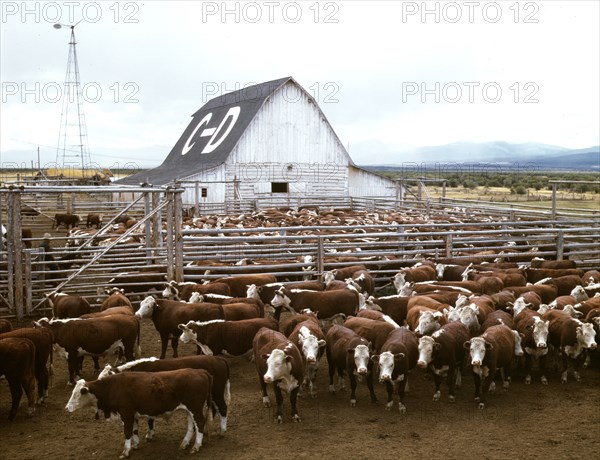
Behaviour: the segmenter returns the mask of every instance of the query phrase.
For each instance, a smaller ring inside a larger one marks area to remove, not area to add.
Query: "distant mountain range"
[[[377,142],[369,148],[368,142],[354,145],[350,153],[356,163],[366,166],[397,166],[410,167],[411,162],[416,167],[421,167],[424,163],[428,168],[436,164],[462,163],[487,165],[491,163],[511,167],[535,166],[537,170],[554,169],[585,170],[595,170],[600,172],[600,146],[596,146],[582,149],[570,149],[562,147],[537,143],[515,144],[501,141],[480,143],[466,142],[459,142],[440,146],[418,147],[409,147],[403,146],[395,149]],[[378,158],[378,162],[366,161],[361,161],[362,158]]]

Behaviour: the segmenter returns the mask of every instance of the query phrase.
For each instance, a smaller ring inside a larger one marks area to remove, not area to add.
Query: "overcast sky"
[[[428,146],[463,141],[537,142],[579,149],[600,144],[599,1],[471,2],[331,1],[186,2],[158,1],[134,2],[41,2],[3,1],[0,28],[2,99],[0,118],[0,150],[3,168],[18,162],[29,166],[39,146],[43,163],[55,160],[61,116],[60,89],[65,78],[70,30],[51,27],[56,22],[68,24],[83,20],[75,29],[81,81],[85,88],[84,106],[92,161],[107,166],[129,162],[151,167],[161,163],[191,120],[190,116],[212,97],[255,83],[292,75],[313,96],[358,164],[373,162],[369,147],[387,151],[410,146]]]

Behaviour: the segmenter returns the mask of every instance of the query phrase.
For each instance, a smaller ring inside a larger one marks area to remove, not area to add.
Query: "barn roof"
[[[164,185],[177,179],[200,173],[224,163],[226,159],[260,109],[273,93],[289,81],[296,83],[291,76],[250,86],[213,98],[192,115],[192,120],[162,164],[154,169],[143,171],[120,180],[115,183],[128,185],[146,181],[154,185]]]

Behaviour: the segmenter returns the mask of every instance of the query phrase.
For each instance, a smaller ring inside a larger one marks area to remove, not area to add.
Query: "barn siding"
[[[351,166],[348,168],[349,172],[349,176],[348,180],[349,184],[349,194],[353,197],[396,197],[396,185],[394,181],[369,172],[365,170]]]

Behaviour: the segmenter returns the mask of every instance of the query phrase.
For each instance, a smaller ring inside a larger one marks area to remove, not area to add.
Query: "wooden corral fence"
[[[7,228],[7,244],[0,249],[0,316],[15,316],[20,319],[27,315],[47,313],[45,295],[58,289],[68,293],[76,292],[95,304],[103,298],[97,291],[108,286],[122,286],[133,296],[159,291],[167,280],[188,281],[208,280],[231,274],[272,272],[283,280],[319,277],[325,270],[358,263],[365,264],[373,273],[381,289],[400,267],[411,265],[424,258],[456,257],[471,260],[529,260],[535,256],[549,259],[576,258],[582,268],[597,268],[600,264],[600,220],[592,215],[581,217],[558,215],[552,220],[545,214],[515,207],[490,207],[423,202],[413,206],[408,202],[380,199],[334,198],[289,200],[289,207],[352,210],[363,213],[368,224],[283,226],[281,221],[259,228],[197,228],[190,217],[183,219],[182,189],[102,187],[27,187],[0,190],[1,223]],[[97,232],[67,236],[67,229],[51,230],[54,213],[68,211],[78,214],[83,220],[89,212],[103,214],[102,228]],[[126,214],[134,218],[132,226],[119,233],[113,231],[114,221]],[[383,216],[392,210],[403,217],[401,223],[384,223]],[[33,228],[33,238],[26,239],[16,237],[24,226]],[[261,203],[253,203],[245,210],[236,209],[236,215],[249,214]],[[51,237],[45,243],[42,235],[51,232]],[[51,248],[48,253],[41,247],[43,243]]]
[[[271,272],[282,279],[296,280],[306,276],[317,277],[326,270],[358,263],[366,265],[379,282],[384,284],[402,267],[409,266],[425,258],[436,259],[448,258],[492,261],[498,258],[507,261],[529,260],[534,257],[560,260],[567,257],[578,261],[581,268],[596,268],[600,263],[600,226],[597,221],[582,220],[566,222],[560,221],[475,222],[460,224],[371,225],[353,229],[346,226],[329,226],[239,229],[191,229],[183,231],[185,280],[197,281],[217,278],[226,274],[234,274]],[[304,256],[312,256],[307,262]]]
[[[180,230],[182,217],[181,190],[170,189],[106,187],[26,187],[0,190],[2,224],[6,229],[6,238],[0,250],[0,316],[15,316],[19,319],[47,308],[45,294],[60,290],[86,296],[91,303],[96,303],[98,289],[110,285],[126,285],[131,289],[146,288],[146,282],[123,277],[124,274],[152,273],[161,287],[167,279],[181,280],[182,270],[176,270],[180,256],[175,255],[176,242],[181,240]],[[77,214],[80,218],[80,232],[74,233],[63,227],[53,229],[55,213]],[[101,214],[102,220],[100,228],[88,229],[84,227],[87,213]],[[32,235],[28,238],[21,238],[23,228],[30,228]],[[115,223],[127,215],[127,225],[121,224],[117,231]],[[119,274],[121,279],[110,283]]]

